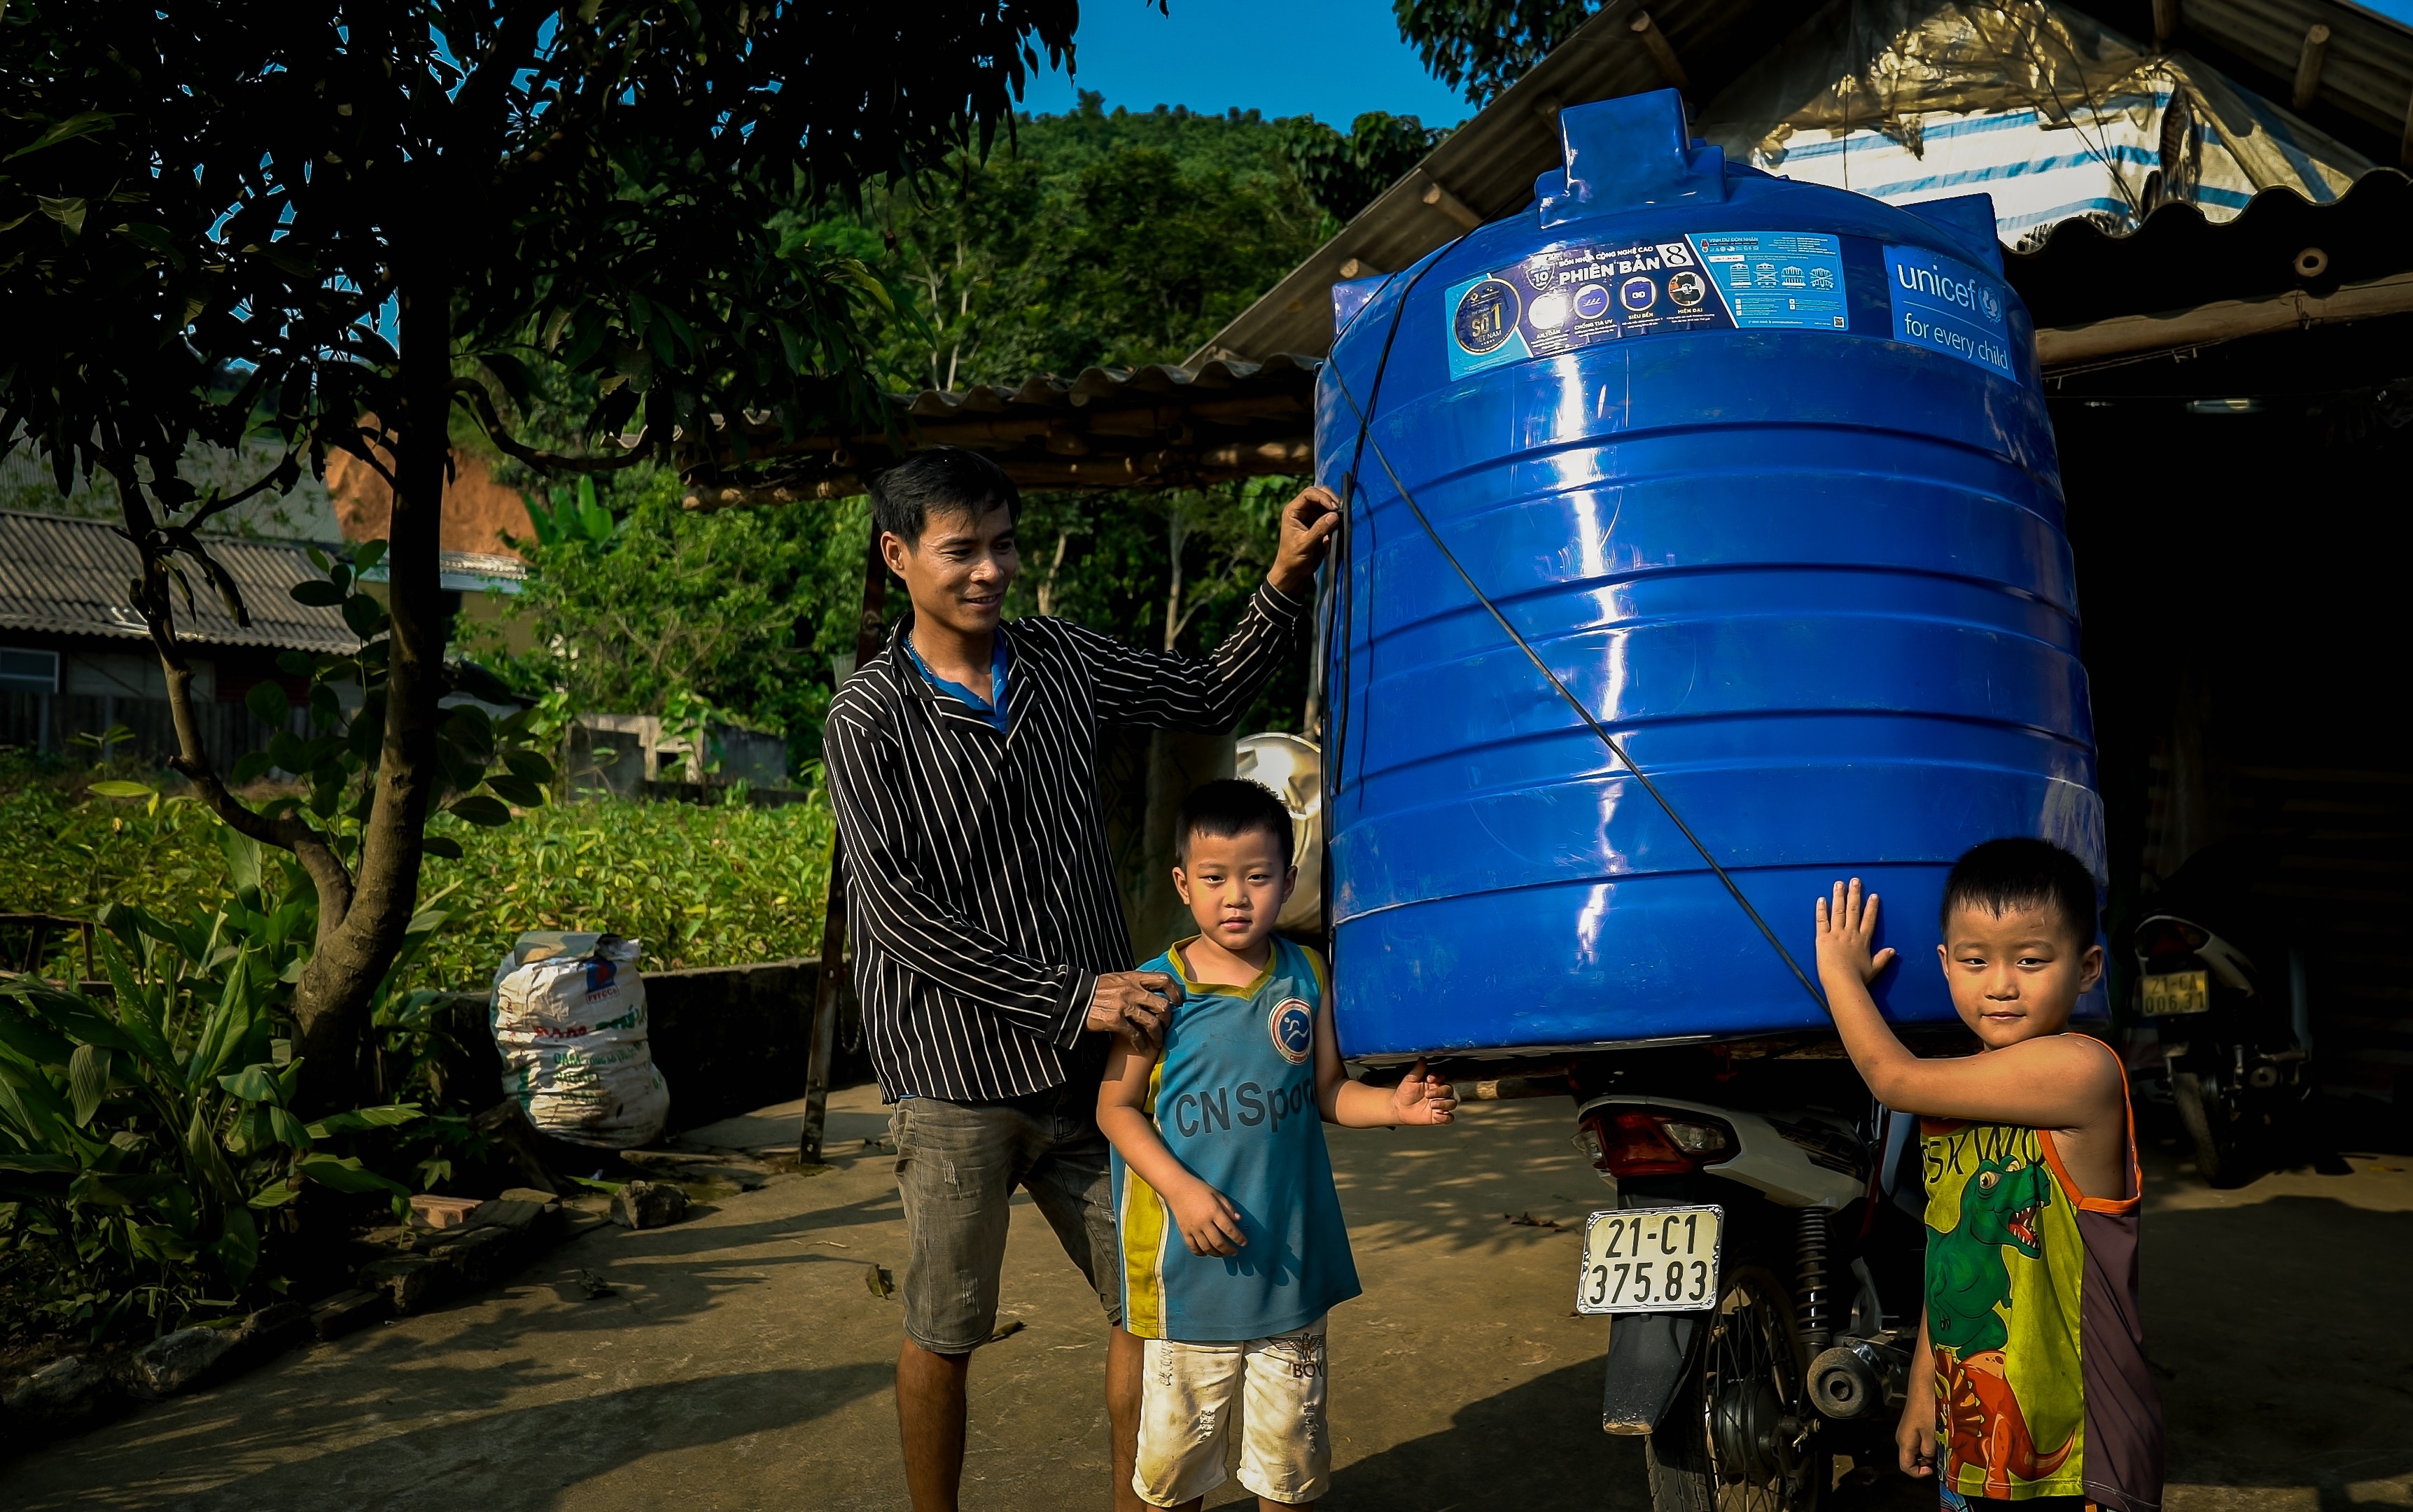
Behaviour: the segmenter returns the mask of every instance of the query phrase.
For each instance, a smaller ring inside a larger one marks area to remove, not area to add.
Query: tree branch
[[[484,387],[473,379],[457,377],[452,380],[452,393],[469,408],[494,443],[507,454],[540,471],[597,474],[621,470],[647,459],[650,452],[650,427],[619,457],[572,456],[527,447],[510,435]]]

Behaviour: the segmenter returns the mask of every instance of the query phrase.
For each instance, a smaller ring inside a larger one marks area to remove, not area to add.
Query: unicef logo
[[[1313,1036],[1313,1014],[1310,1005],[1302,1000],[1289,999],[1279,1003],[1270,1011],[1268,1022],[1269,1033],[1274,1046],[1286,1061],[1295,1065],[1305,1062],[1311,1052]]]
[[[1998,321],[2002,319],[2003,308],[2000,297],[1991,288],[1981,284],[1978,288],[1978,298],[1981,313],[1990,321]]]

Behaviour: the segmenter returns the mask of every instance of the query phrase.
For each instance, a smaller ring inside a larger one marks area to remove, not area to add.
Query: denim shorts
[[[1096,1293],[1109,1324],[1121,1323],[1118,1247],[1108,1175],[1108,1144],[1094,1123],[1095,1090],[1078,1084],[996,1102],[960,1103],[922,1096],[902,1100],[891,1115],[896,1175],[910,1245],[901,1286],[907,1336],[921,1348],[942,1355],[964,1354],[987,1342],[995,1328],[1012,1193],[1024,1187]]]

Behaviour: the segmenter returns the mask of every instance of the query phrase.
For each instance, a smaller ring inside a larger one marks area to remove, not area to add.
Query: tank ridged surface
[[[1353,1057],[1740,1036],[1825,1024],[1823,1014],[1676,827],[1468,592],[1399,495],[1402,483],[1468,572],[1664,793],[1803,965],[1813,971],[1812,901],[1839,875],[1863,876],[1885,897],[1885,937],[1904,951],[1877,995],[1897,1020],[1952,1017],[1932,947],[1944,872],[1969,845],[2004,834],[2051,838],[2104,873],[2088,697],[2055,458],[2026,314],[2005,285],[1983,197],[1907,210],[1734,167],[1686,137],[1672,92],[1563,111],[1568,167],[1538,184],[1535,210],[1483,228],[1400,274],[1335,289],[1343,328],[1318,389],[1319,477],[1338,491],[1355,474],[1335,597],[1326,734],[1338,1027]]]

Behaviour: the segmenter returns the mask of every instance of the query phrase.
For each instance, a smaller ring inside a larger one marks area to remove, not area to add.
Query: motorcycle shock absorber
[[[1826,1209],[1813,1207],[1799,1210],[1795,1255],[1798,1305],[1798,1331],[1802,1345],[1810,1351],[1823,1350],[1830,1342],[1832,1334],[1830,1324],[1831,1297],[1828,1272],[1828,1250],[1829,1239],[1829,1215]]]

